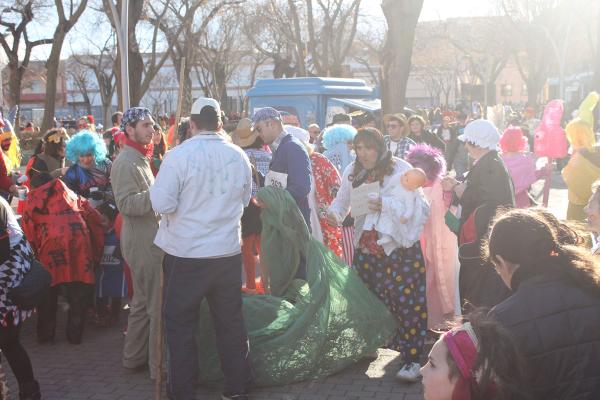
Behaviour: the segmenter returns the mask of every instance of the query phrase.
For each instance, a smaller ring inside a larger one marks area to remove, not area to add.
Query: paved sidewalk
[[[96,329],[88,324],[84,333],[83,343],[78,346],[69,345],[66,341],[64,332],[65,316],[64,312],[60,312],[55,344],[38,345],[35,339],[35,315],[25,322],[22,333],[22,340],[32,360],[35,374],[41,385],[43,400],[67,400],[71,399],[108,400],[154,400],[154,382],[149,380],[147,371],[134,373],[121,368],[121,353],[123,338],[120,327]],[[379,359],[370,363],[366,360],[340,373],[323,380],[305,382],[293,385],[255,389],[252,393],[252,399],[259,400],[356,400],[362,399],[383,400],[422,400],[420,384],[407,385],[398,383],[394,377],[399,367],[398,353],[386,350],[379,350]],[[3,360],[3,366],[8,377],[11,399],[18,398],[18,388],[8,364]],[[200,387],[197,392],[198,400],[220,400],[219,392]],[[127,314],[124,312],[121,319],[123,325]],[[163,399],[167,398],[163,391]]]

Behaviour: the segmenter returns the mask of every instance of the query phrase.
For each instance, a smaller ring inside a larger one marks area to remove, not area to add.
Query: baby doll
[[[421,189],[425,184],[427,180],[427,176],[423,170],[419,168],[413,168],[404,173],[401,177],[399,185],[395,187],[391,195],[397,201],[390,203],[391,207],[386,210],[381,212],[377,221],[373,227],[379,232],[379,240],[376,242],[385,249],[383,250],[389,255],[396,247],[410,247],[419,239],[423,226],[429,215],[429,206]]]

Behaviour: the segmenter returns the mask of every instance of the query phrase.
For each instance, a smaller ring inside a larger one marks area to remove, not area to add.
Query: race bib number
[[[265,186],[270,186],[285,189],[287,188],[287,180],[288,174],[271,171],[269,171],[266,176],[265,181]]]

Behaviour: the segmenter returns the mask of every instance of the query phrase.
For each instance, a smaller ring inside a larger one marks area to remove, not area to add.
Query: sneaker
[[[400,381],[412,383],[419,381],[421,379],[420,364],[413,362],[404,364],[395,377]]]
[[[247,393],[223,393],[221,396],[221,400],[249,400],[249,397]]]

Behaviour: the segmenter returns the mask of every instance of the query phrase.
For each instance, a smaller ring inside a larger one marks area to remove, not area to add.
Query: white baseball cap
[[[220,117],[221,114],[220,105],[215,99],[211,98],[199,97],[201,98],[196,99],[193,104],[191,110],[191,115],[200,114],[203,108],[207,106],[213,108]]]
[[[458,136],[458,139],[464,142],[468,141],[482,148],[493,150],[497,150],[500,139],[500,133],[494,124],[488,120],[478,119],[467,124],[462,135]]]

